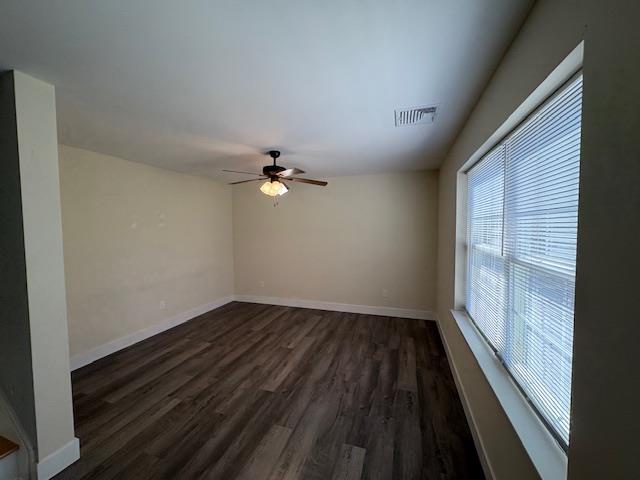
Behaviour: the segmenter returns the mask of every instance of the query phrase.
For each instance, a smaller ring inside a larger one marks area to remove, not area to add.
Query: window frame
[[[469,244],[469,233],[465,228],[464,243],[465,259],[464,268],[465,288],[462,309],[502,366],[509,377],[529,406],[566,455],[568,451],[568,445],[553,425],[549,422],[524,389],[511,371],[500,353],[476,322],[467,308],[468,299],[466,294],[470,268],[471,248]],[[510,138],[516,133],[521,126],[537,116],[544,107],[564,92],[565,88],[584,74],[581,67],[557,86],[553,91],[541,100],[534,109],[517,123],[505,134],[491,144],[490,148],[472,163],[462,170],[462,174],[466,177],[471,170],[478,165],[496,150],[505,147]],[[554,276],[568,276],[568,274],[561,273],[542,266],[516,259],[506,253],[503,245],[500,257],[504,262],[524,265]],[[469,209],[467,196],[468,188],[468,182],[465,177],[465,201],[464,208],[466,213]],[[507,282],[511,282],[509,275],[506,276]],[[503,223],[506,213],[503,209]],[[503,240],[504,238],[504,226],[503,228]],[[505,196],[503,202],[507,201]]]
[[[470,139],[476,146],[470,150],[465,161],[457,166],[455,173],[455,235],[453,249],[452,303],[439,324],[445,347],[452,366],[452,370],[485,472],[488,477],[493,477],[493,454],[500,450],[491,431],[492,422],[486,418],[488,402],[496,402],[496,415],[505,415],[538,474],[545,479],[565,479],[567,474],[567,454],[542,422],[504,367],[465,311],[467,283],[467,176],[465,172],[523,122],[546,100],[582,69],[584,56],[584,42],[580,42],[555,68],[536,78],[522,78],[516,88],[523,92],[520,101],[507,104],[507,109],[502,109],[502,120],[495,122],[493,132],[480,138]],[[472,370],[468,371],[470,367],[457,351],[459,347],[448,338],[451,334],[444,326],[450,324],[457,332],[475,363]],[[473,385],[476,369],[495,396],[493,400],[484,397],[484,393],[472,394],[465,391]]]

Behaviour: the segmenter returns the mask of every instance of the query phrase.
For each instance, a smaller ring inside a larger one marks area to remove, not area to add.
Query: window
[[[581,124],[582,76],[578,74],[468,171],[467,239],[468,252],[466,304],[467,312],[530,402],[565,449],[569,440],[572,353]]]

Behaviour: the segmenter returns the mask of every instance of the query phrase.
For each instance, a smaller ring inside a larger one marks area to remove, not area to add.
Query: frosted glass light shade
[[[273,197],[279,195],[283,195],[287,193],[288,189],[285,184],[278,181],[266,181],[259,189],[265,194]]]

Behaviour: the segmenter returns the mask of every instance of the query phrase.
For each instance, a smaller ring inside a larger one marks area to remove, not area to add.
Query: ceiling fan
[[[283,195],[288,192],[289,188],[287,187],[286,182],[298,182],[321,186],[326,186],[328,182],[297,177],[293,176],[306,173],[298,168],[286,168],[276,164],[276,160],[280,155],[280,151],[272,150],[266,153],[273,159],[273,164],[264,166],[261,174],[249,172],[230,170],[221,170],[225,172],[246,174],[258,176],[257,178],[229,183],[232,185],[256,181],[268,180],[259,188],[264,194],[274,197]]]

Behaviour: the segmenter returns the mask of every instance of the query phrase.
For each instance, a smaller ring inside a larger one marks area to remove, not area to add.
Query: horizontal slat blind
[[[500,350],[505,347],[506,289],[505,265],[502,253],[503,247],[503,227],[505,148],[501,145],[488,154],[473,170],[468,179],[469,198],[468,219],[469,241],[467,295],[467,308],[476,323],[495,349]]]
[[[581,75],[562,89],[468,172],[468,240],[469,256],[467,288],[467,308],[474,321],[495,349],[509,371],[541,415],[564,444],[568,445],[569,434],[575,269],[580,152],[582,80]],[[485,218],[490,205],[492,219],[488,228]]]

